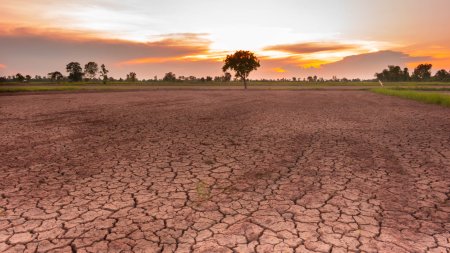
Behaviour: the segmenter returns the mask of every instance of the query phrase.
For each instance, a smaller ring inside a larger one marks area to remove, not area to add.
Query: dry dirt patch
[[[394,252],[445,252],[450,250],[449,194],[450,154],[450,109],[358,91],[142,91],[136,92],[1,96],[0,101],[0,152],[0,252],[7,252],[316,252],[375,251]]]

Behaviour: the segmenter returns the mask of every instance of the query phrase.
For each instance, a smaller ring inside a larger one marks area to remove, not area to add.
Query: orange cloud
[[[280,67],[275,67],[277,68],[273,68],[272,70],[278,73],[284,73],[288,71]]]
[[[251,76],[255,78],[259,77],[284,78],[289,78],[293,77],[300,78],[317,75],[318,77],[331,78],[332,76],[352,78],[373,78],[375,73],[380,71],[390,65],[398,65],[404,67],[411,62],[426,62],[430,60],[430,57],[414,57],[401,52],[391,51],[381,51],[377,52],[355,55],[342,58],[342,60],[331,63],[320,64],[320,67],[307,67],[308,61],[296,60],[292,58],[284,59],[269,59],[271,58],[264,59],[264,65],[256,72]],[[287,71],[285,72],[279,72],[273,71],[277,68],[281,68]]]
[[[131,65],[144,64],[163,63],[174,61],[179,61],[184,59],[180,57],[164,57],[166,58],[160,57],[149,57],[147,58],[138,58],[125,61],[119,63],[119,65]]]
[[[354,49],[359,47],[356,45],[346,44],[330,42],[311,42],[309,43],[305,43],[289,44],[269,46],[264,48],[264,50],[269,50],[286,52],[296,54],[307,54],[328,51],[338,51]]]
[[[46,37],[55,40],[68,40],[75,41],[96,40],[100,38],[102,34],[85,31],[72,30],[53,28],[30,27],[26,27],[15,24],[0,23],[0,35],[8,37],[36,37],[34,36]]]
[[[170,69],[165,63],[171,64],[175,62],[186,64],[196,61],[202,61],[210,63],[210,59],[216,59],[221,53],[211,53],[209,49],[210,42],[203,38],[204,34],[173,34],[156,36],[154,41],[144,43],[121,40],[105,39],[94,38],[89,35],[86,36],[75,31],[68,31],[46,30],[27,28],[0,27],[0,54],[2,58],[2,64],[8,65],[9,71],[42,75],[55,70],[63,72],[65,64],[71,61],[77,61],[83,64],[89,61],[94,61],[105,64],[111,71],[111,75],[119,74],[123,76],[126,72],[140,69],[131,66],[141,65],[146,66],[152,64],[153,69],[155,64],[161,64],[161,69],[165,68]]]
[[[303,68],[319,68],[323,65],[325,64],[329,64],[330,62],[329,60],[311,59],[309,60],[299,60],[297,63],[297,65]]]
[[[5,68],[6,68],[6,65],[4,64],[0,64],[0,69]]]
[[[410,55],[417,56],[428,55],[430,57],[427,62],[433,64],[433,69],[437,70],[438,69],[450,69],[450,48],[437,45],[433,45],[429,46],[425,45],[415,45],[405,49]],[[408,67],[415,68],[418,64],[425,63],[422,61],[413,61],[408,64]],[[441,44],[449,44],[450,42],[444,42]]]
[[[101,33],[88,32],[84,31],[42,28],[20,27],[0,23],[0,38],[7,39],[21,39],[19,38],[34,40],[39,39],[41,40],[56,41],[62,44],[66,43],[81,44],[98,44],[131,48],[139,48],[144,49],[142,53],[145,54],[147,50],[144,48],[170,48],[174,51],[179,51],[182,56],[185,55],[198,54],[208,52],[211,41],[210,41],[202,37],[207,34],[184,33],[160,35],[154,36],[154,40],[147,42],[140,42],[116,39],[104,38]],[[161,50],[161,55],[164,55],[165,50]],[[183,51],[190,52],[188,53],[181,53]]]
[[[373,52],[377,52],[378,48],[381,44],[377,42],[363,41],[355,41],[354,43],[336,42],[314,42],[290,44],[276,45],[265,47],[261,53],[266,59],[284,59],[291,64],[304,68],[318,68],[325,64],[327,64],[339,61],[349,56],[363,54]]]

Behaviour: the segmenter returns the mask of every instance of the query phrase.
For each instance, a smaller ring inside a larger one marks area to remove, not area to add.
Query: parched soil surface
[[[348,252],[450,252],[450,109],[362,91],[143,91],[139,92],[120,92],[0,96],[0,252]]]

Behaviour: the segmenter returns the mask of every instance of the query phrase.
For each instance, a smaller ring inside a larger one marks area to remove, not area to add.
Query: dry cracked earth
[[[0,252],[292,252],[450,252],[450,109],[359,91],[143,91],[139,92],[120,92],[0,96],[0,146]]]

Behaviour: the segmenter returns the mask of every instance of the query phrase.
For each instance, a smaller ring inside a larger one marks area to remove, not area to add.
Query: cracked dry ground
[[[449,190],[450,185],[450,109],[359,91],[148,91],[132,92],[26,95],[0,97],[1,126],[0,191],[0,252],[355,252],[450,252]]]

